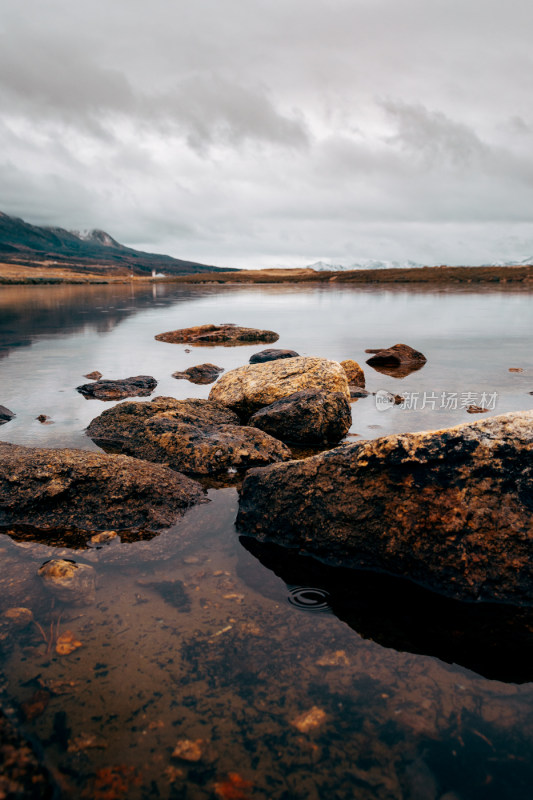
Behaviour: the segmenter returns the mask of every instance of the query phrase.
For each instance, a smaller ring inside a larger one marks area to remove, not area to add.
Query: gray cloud
[[[347,260],[368,257],[459,263],[533,255],[533,170],[530,157],[533,116],[529,79],[533,67],[530,40],[533,11],[529,2],[514,0],[512,11],[499,0],[427,3],[420,0],[289,0],[281,5],[267,0],[199,0],[192,4],[137,0],[93,1],[90,6],[65,0],[4,0],[0,32],[0,208],[33,221],[76,227],[100,226],[127,243],[198,260],[251,266],[270,263],[301,264],[326,257]]]

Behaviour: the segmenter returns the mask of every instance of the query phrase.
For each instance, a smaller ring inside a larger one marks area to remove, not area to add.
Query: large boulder
[[[351,409],[345,395],[339,392],[327,393],[309,389],[297,392],[271,404],[254,413],[247,424],[258,428],[285,442],[306,445],[336,443],[347,433],[351,425]]]
[[[345,370],[350,387],[356,387],[365,388],[365,378],[364,371],[357,362],[351,359],[340,361],[341,367]]]
[[[157,381],[152,376],[136,376],[124,379],[110,380],[104,379],[100,379],[92,383],[81,385],[77,387],[77,391],[83,395],[86,399],[98,399],[108,401],[113,401],[135,396],[148,396],[153,393],[157,385]]]
[[[178,470],[188,473],[200,475],[216,474],[231,469],[245,469],[291,458],[290,451],[279,441],[259,430],[240,426],[238,416],[222,405],[201,399],[178,400],[168,397],[158,397],[148,403],[129,402],[118,405],[105,411],[90,423],[86,433],[98,444],[139,456],[150,461],[161,461]]]
[[[401,576],[455,598],[533,605],[533,562],[531,555],[533,540],[533,411],[518,412],[435,432],[402,434],[346,445],[307,459],[249,472],[244,481],[237,524],[244,533],[309,552],[333,564],[373,568]]]
[[[269,348],[258,352],[252,355],[249,360],[249,364],[263,363],[280,359],[298,357],[299,355],[296,351],[285,349]]]
[[[216,325],[208,324],[163,333],[155,336],[155,340],[171,343],[188,343],[194,345],[210,345],[220,343],[224,346],[265,342],[276,342],[280,336],[273,331],[242,327],[231,324]]]
[[[261,408],[301,390],[309,389],[331,393],[340,392],[349,400],[350,396],[346,374],[338,362],[316,357],[295,357],[261,364],[249,364],[230,371],[221,377],[210,392],[209,399],[231,408],[243,417],[248,417]]]
[[[188,507],[204,500],[203,488],[196,482],[166,467],[121,455],[110,455],[80,450],[30,448],[0,442],[0,525],[27,524],[39,528],[76,528],[94,531],[114,528],[155,530],[170,526]]]

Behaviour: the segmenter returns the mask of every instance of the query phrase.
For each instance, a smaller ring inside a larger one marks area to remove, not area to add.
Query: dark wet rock
[[[49,416],[45,414],[39,414],[36,420],[43,424],[50,424],[51,420]]]
[[[231,468],[244,469],[290,458],[290,451],[280,442],[260,430],[240,426],[238,415],[221,405],[207,400],[195,399],[181,400],[165,397],[158,397],[148,403],[124,403],[105,411],[91,422],[86,433],[97,443],[119,449],[123,452],[137,455],[150,461],[161,461],[178,470],[193,474],[207,475],[226,471]]]
[[[59,795],[59,791],[47,769],[40,763],[31,745],[14,726],[0,708],[0,797],[9,800],[51,800]]]
[[[46,589],[62,602],[71,605],[80,606],[92,604],[95,599],[95,571],[92,566],[63,559],[54,559],[47,562],[40,567],[38,573]]]
[[[364,371],[357,362],[351,359],[347,359],[340,362],[347,375],[348,383],[351,386],[365,388],[365,378]]]
[[[249,421],[250,426],[256,427],[285,442],[300,444],[336,443],[347,433],[351,425],[351,412],[349,402],[343,393],[336,392],[326,393],[307,389],[290,395],[263,408],[253,414]]]
[[[102,375],[103,374],[98,371],[94,371],[82,376],[90,380],[99,380],[101,377],[102,379]]]
[[[203,490],[198,483],[166,467],[121,455],[109,455],[81,450],[32,448],[0,443],[0,526],[22,523],[39,528],[75,528],[94,531],[113,528],[126,529],[147,528],[153,530],[170,526],[186,508],[204,500]]]
[[[250,344],[256,342],[275,342],[279,338],[278,334],[272,331],[241,327],[231,324],[215,325],[209,324],[162,333],[155,336],[155,340],[173,343],[188,343],[194,345],[210,345],[219,343],[225,346],[244,344]]]
[[[373,395],[373,393],[366,390],[366,389],[358,387],[354,387],[350,386],[349,388],[350,394],[351,399],[356,399],[368,397]]]
[[[249,360],[250,364],[262,363],[275,360],[289,358],[297,357],[300,355],[296,351],[284,349],[269,348],[271,349],[266,349],[252,355]]]
[[[399,575],[457,599],[495,601],[533,606],[533,574],[530,549],[533,532],[533,410],[495,417],[441,431],[397,435],[342,446],[308,459],[251,471],[244,480],[237,526],[245,533],[313,553],[329,563],[371,568]]]
[[[239,414],[246,418],[258,410],[299,391],[309,389],[331,393],[339,392],[350,398],[346,374],[338,362],[316,357],[295,357],[262,364],[249,364],[230,371],[221,377],[210,392],[209,399],[231,408]]]
[[[171,376],[178,379],[186,379],[193,383],[202,385],[213,383],[224,370],[225,369],[209,363],[193,366],[192,366],[181,372],[176,372]]]
[[[379,349],[368,349],[364,352],[375,354],[365,362],[381,373],[394,377],[401,378],[405,377],[423,367],[427,360],[425,356],[420,352],[405,344],[397,344],[389,348]]]
[[[81,393],[87,399],[95,399],[111,401],[137,396],[148,396],[154,391],[157,385],[157,381],[152,376],[136,376],[130,378],[114,380],[98,380],[93,383],[81,385],[77,387],[77,391]]]
[[[6,407],[0,404],[0,425],[4,424],[12,420],[16,415]]]

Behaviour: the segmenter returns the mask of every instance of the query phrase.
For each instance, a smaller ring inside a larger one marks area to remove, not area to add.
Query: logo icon
[[[385,390],[381,389],[375,393],[375,399],[376,409],[381,412],[389,410],[395,403],[395,399],[393,394]]]

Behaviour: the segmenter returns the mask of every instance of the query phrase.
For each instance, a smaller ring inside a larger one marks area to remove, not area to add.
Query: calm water
[[[533,776],[533,613],[501,607],[463,606],[383,576],[334,569],[235,534],[236,489],[210,490],[210,503],[192,510],[173,528],[150,540],[74,550],[39,542],[21,531],[1,534],[0,613],[12,606],[30,607],[49,641],[50,630],[71,631],[83,645],[67,656],[58,656],[34,627],[17,634],[3,646],[4,700],[12,699],[25,720],[24,732],[40,741],[48,763],[60,772],[66,798],[205,798],[454,800],[530,798]],[[379,411],[372,396],[353,403],[351,436],[372,437],[394,432],[437,428],[477,419],[465,412],[465,403],[491,402],[496,413],[533,407],[533,294],[522,291],[417,291],[320,287],[157,287],[4,287],[0,289],[0,403],[17,413],[16,419],[0,428],[0,439],[28,445],[98,448],[83,434],[88,422],[111,404],[86,400],[74,390],[88,371],[99,370],[106,379],[148,374],[158,379],[157,395],[207,397],[210,388],[172,379],[171,372],[208,361],[230,370],[262,347],[191,348],[154,341],[156,333],[195,324],[227,322],[274,329],[280,333],[279,345],[305,354],[365,362],[365,349],[405,342],[426,353],[426,367],[399,380],[365,367],[368,389],[404,394],[408,406]],[[96,602],[86,607],[52,606],[35,574],[44,560],[60,556],[95,566],[98,577]],[[198,740],[199,761],[186,761],[171,755],[180,740]],[[316,727],[306,729],[305,715],[312,710]],[[54,424],[43,425],[34,418],[48,413]],[[186,598],[175,591],[177,579],[183,582]]]

